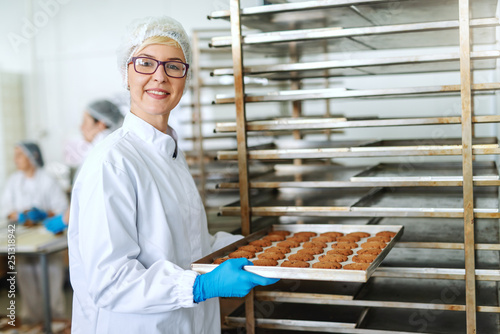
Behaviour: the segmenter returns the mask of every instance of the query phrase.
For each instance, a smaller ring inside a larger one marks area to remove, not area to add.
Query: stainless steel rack
[[[239,189],[240,200],[220,209],[222,215],[241,215],[243,234],[252,232],[254,217],[271,217],[279,222],[324,223],[366,219],[368,224],[404,225],[406,233],[391,254],[373,274],[373,279],[346,294],[331,293],[328,289],[313,292],[288,289],[281,291],[260,290],[246,297],[245,316],[238,312],[227,319],[230,324],[247,327],[247,333],[254,333],[256,328],[344,333],[458,333],[491,333],[499,331],[500,244],[498,190],[500,183],[495,157],[500,153],[497,137],[477,136],[479,127],[500,122],[497,110],[473,109],[474,102],[483,96],[496,100],[500,84],[496,75],[471,77],[476,73],[495,73],[500,55],[496,33],[499,23],[496,0],[317,0],[241,8],[239,0],[230,0],[230,10],[211,13],[210,18],[229,20],[232,35],[213,38],[210,45],[216,49],[232,47],[233,68],[212,69],[213,76],[230,75],[234,76],[234,94],[218,94],[214,103],[236,105],[236,121],[216,123],[218,133],[236,133],[238,150],[217,152],[218,160],[238,161],[239,180],[219,183],[220,188]],[[426,100],[459,99],[459,115],[438,110],[431,116],[404,110],[367,110],[371,117],[332,116],[332,109],[339,113],[339,104],[386,100],[411,101]],[[362,128],[396,130],[413,126],[447,128],[460,126],[460,130],[447,138],[402,138],[342,140],[342,133],[322,139],[303,136],[305,131],[348,131]],[[247,106],[260,105],[266,109],[272,103],[288,104],[291,110],[288,117],[257,119],[247,120]],[[419,75],[423,73],[456,73],[455,79],[445,83],[414,84],[411,80],[401,85],[401,75]],[[292,138],[272,138],[272,144],[264,149],[253,149],[246,144],[250,135],[268,136],[281,131],[292,131]],[[409,324],[408,319],[422,310],[433,312],[434,321],[424,328]],[[248,174],[249,163],[256,161],[277,163],[272,171],[253,177]],[[260,91],[245,85],[244,78],[260,78],[281,84]],[[326,101],[325,116],[305,117],[308,103]],[[438,296],[449,284],[457,284],[458,295],[452,300]],[[258,55],[277,58],[270,64],[250,64],[244,59]],[[274,303],[274,313],[267,317],[256,311],[263,302]],[[383,75],[398,78],[393,85],[368,84]],[[392,300],[380,291],[391,288],[401,297]],[[314,316],[306,319],[295,311],[311,309]],[[398,162],[393,159],[406,159],[412,168]],[[417,287],[415,295],[400,293]],[[259,31],[243,32],[242,25]],[[321,79],[325,88],[313,86]],[[327,315],[338,311],[335,320]],[[386,321],[393,314],[399,318]]]

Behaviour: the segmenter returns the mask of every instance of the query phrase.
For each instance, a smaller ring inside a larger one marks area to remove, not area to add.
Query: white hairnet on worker
[[[97,120],[102,122],[112,131],[120,127],[123,122],[123,116],[119,108],[114,104],[107,100],[100,100],[93,102],[87,106],[87,110],[90,115]]]
[[[42,155],[39,147],[37,144],[30,142],[20,142],[16,145],[21,148],[23,152],[28,158],[33,166],[39,168],[44,166],[44,163]]]
[[[187,33],[178,21],[168,16],[160,16],[156,17],[147,17],[133,22],[127,29],[126,38],[118,49],[117,54],[118,64],[123,80],[125,87],[127,87],[128,78],[127,65],[131,60],[132,56],[136,53],[145,40],[151,37],[156,36],[166,37],[170,38],[178,43],[182,50],[187,63],[190,64],[192,59],[190,42]],[[190,74],[188,70],[184,94],[189,86]]]

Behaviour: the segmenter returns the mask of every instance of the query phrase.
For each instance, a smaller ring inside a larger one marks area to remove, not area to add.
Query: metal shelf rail
[[[243,235],[252,231],[252,216],[287,217],[369,217],[375,219],[431,219],[437,224],[450,220],[463,222],[461,239],[429,241],[416,239],[399,243],[396,251],[424,250],[462,252],[463,268],[431,267],[380,267],[374,274],[375,283],[393,277],[400,285],[406,279],[424,279],[422,288],[436,280],[463,281],[464,298],[460,303],[448,302],[427,303],[398,300],[365,299],[356,294],[340,298],[334,294],[262,291],[252,292],[246,297],[245,316],[228,317],[229,323],[246,326],[247,333],[255,333],[255,327],[343,333],[415,333],[396,321],[388,328],[366,326],[372,310],[382,314],[387,308],[396,313],[411,310],[436,310],[449,312],[441,316],[453,322],[453,327],[471,334],[479,330],[498,331],[500,271],[498,265],[499,244],[498,172],[494,162],[474,160],[500,153],[497,139],[475,137],[474,125],[500,122],[499,115],[474,115],[473,98],[485,94],[494,94],[500,87],[499,82],[472,82],[473,71],[495,70],[500,53],[497,49],[472,49],[471,45],[495,45],[499,18],[494,15],[498,4],[496,0],[435,0],[318,0],[242,8],[239,0],[230,0],[230,10],[211,13],[210,18],[230,20],[231,36],[213,37],[210,46],[216,48],[232,48],[233,68],[213,69],[213,75],[234,75],[234,95],[216,95],[215,104],[235,104],[236,122],[217,122],[216,131],[222,133],[236,132],[238,150],[217,152],[219,160],[238,160],[239,182],[222,182],[220,188],[239,188],[240,200],[220,209],[223,215],[240,215]],[[425,97],[432,98],[460,96],[461,116],[406,117],[396,118],[302,117],[302,102],[313,100],[339,101],[347,99],[355,101]],[[362,128],[376,128],[414,126],[448,126],[461,125],[459,138],[342,142],[337,140],[311,141],[303,139],[299,131]],[[345,87],[303,88],[302,79],[388,75],[453,71],[459,73],[460,83],[407,87],[350,89]],[[318,304],[325,307],[358,307],[357,318],[346,321],[278,320],[256,316],[255,305],[263,301],[271,301],[286,305]],[[411,156],[460,158],[460,162],[414,164],[414,173],[394,175],[394,166],[383,162],[369,166],[363,165],[345,166],[332,164],[332,159],[343,158],[349,159]],[[292,118],[247,121],[246,104],[289,101],[294,109]],[[247,146],[248,134],[269,132],[292,131],[296,140],[290,145],[276,140],[271,148],[253,149]],[[372,57],[346,57],[328,61],[301,60],[300,56],[318,52],[339,54],[365,50],[390,50],[394,56]],[[253,93],[245,87],[244,77],[256,77],[279,81],[291,81],[291,89]],[[245,66],[244,54],[261,52],[278,57],[289,56],[289,63]],[[437,47],[455,47],[455,52],[397,56],[397,49]],[[274,171],[255,177],[249,176],[248,167],[252,161],[278,161]],[[490,292],[497,296],[493,304],[477,297],[489,281],[495,286]],[[493,232],[493,241],[476,241],[478,224]],[[495,266],[483,268],[483,256],[478,256],[478,268],[475,257],[484,252],[491,254]],[[384,11],[397,13],[388,19],[380,19]],[[242,25],[261,31],[243,33]],[[464,314],[463,324],[452,316],[457,313]],[[432,332],[449,333],[447,328],[434,328]],[[251,189],[262,189],[257,197],[252,196]],[[483,323],[484,314],[497,316]],[[419,221],[411,221],[412,226],[426,225]],[[377,291],[362,287],[366,291]]]

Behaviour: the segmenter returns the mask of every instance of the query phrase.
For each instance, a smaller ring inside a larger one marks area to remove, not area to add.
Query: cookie
[[[388,231],[381,231],[376,234],[376,236],[388,236],[392,238],[397,234],[396,232]]]
[[[326,248],[327,246],[327,244],[323,242],[315,241],[309,241],[311,242],[306,242],[301,246],[304,248]]]
[[[265,253],[260,253],[258,256],[259,259],[265,259],[280,260],[285,258],[285,256],[283,253],[273,252],[263,252]]]
[[[322,262],[343,262],[347,261],[348,257],[346,255],[336,254],[331,254],[327,255],[322,255],[319,257],[319,261]]]
[[[259,239],[261,240],[256,240],[249,243],[249,245],[253,245],[263,247],[271,246],[272,242],[268,240]]]
[[[371,264],[367,263],[351,263],[343,266],[343,269],[350,270],[366,270],[369,266]]]
[[[276,247],[277,246],[279,247],[294,248],[300,246],[300,242],[299,242],[295,240],[288,240],[287,238],[287,240],[277,243]]]
[[[369,263],[373,262],[377,255],[367,254],[362,254],[360,255],[356,255],[352,257],[353,262],[360,263]]]
[[[358,247],[357,243],[351,242],[338,242],[332,245],[333,250],[334,249],[336,248],[345,249],[353,249]]]
[[[281,265],[281,267],[296,267],[305,268],[310,267],[310,264],[308,262],[300,261],[284,261]]]
[[[228,257],[223,257],[225,258],[218,258],[215,260],[214,260],[213,264],[220,264],[229,259]]]
[[[360,241],[361,238],[358,236],[341,236],[336,239],[337,242],[356,242]]]
[[[285,254],[291,252],[290,248],[282,247],[272,247],[265,249],[264,252],[277,252]]]
[[[345,236],[356,236],[362,238],[366,238],[371,236],[371,234],[364,232],[352,232],[350,233],[349,233]]]
[[[291,232],[284,230],[274,230],[276,231],[271,231],[267,234],[270,235],[272,235],[277,234],[285,236],[285,237],[291,234]]]
[[[238,250],[233,252],[228,255],[229,258],[245,258],[249,259],[254,257],[256,255],[252,252],[242,250]]]
[[[297,232],[293,235],[296,236],[305,236],[309,238],[317,236],[317,233],[308,231],[300,231],[302,232]]]
[[[371,241],[373,242],[366,242],[362,244],[361,243],[361,248],[365,249],[374,248],[382,249],[386,247],[387,246],[385,243],[381,242],[375,242]]]
[[[256,266],[276,266],[278,265],[278,261],[271,259],[260,259],[253,261],[253,263]]]
[[[305,253],[297,253],[289,256],[288,259],[292,261],[310,261],[314,259],[314,255]]]
[[[239,247],[238,250],[242,250],[251,252],[256,253],[260,252],[264,249],[262,247],[253,245],[246,245]]]
[[[353,254],[353,251],[350,249],[343,249],[337,248],[335,249],[329,250],[327,253],[327,255],[334,254],[338,254],[348,256]]]
[[[305,253],[308,254],[315,255],[320,254],[324,252],[323,248],[315,247],[313,248],[304,248],[298,251],[297,254]]]
[[[388,236],[375,236],[377,237],[372,237],[367,239],[368,242],[382,242],[386,243],[390,241],[392,239]]]
[[[323,232],[325,233],[321,233],[320,236],[327,236],[334,237],[336,238],[344,235],[344,233],[340,232]]]
[[[324,262],[319,262],[313,263],[312,267],[314,268],[327,269],[341,269],[342,267],[342,265],[337,262],[334,262],[326,261]]]
[[[334,242],[337,238],[336,236],[320,236],[315,238],[314,238],[310,241],[314,242],[318,242],[317,241],[326,243],[330,242]]]
[[[369,249],[362,249],[357,251],[357,254],[361,255],[366,254],[377,255],[381,253],[383,251],[380,249],[371,248]]]
[[[293,240],[302,243],[300,242],[305,242],[310,240],[310,237],[309,237],[305,235],[300,235],[296,236],[294,235],[290,237],[285,240],[289,241]]]
[[[281,241],[285,240],[286,237],[284,235],[274,234],[272,235],[268,235],[263,237],[262,239],[264,240],[268,240],[272,242],[277,241]]]

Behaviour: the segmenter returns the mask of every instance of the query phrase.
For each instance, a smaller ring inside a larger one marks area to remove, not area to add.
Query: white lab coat
[[[193,303],[193,286],[197,273],[189,269],[192,262],[223,246],[235,241],[242,237],[219,232],[213,237],[208,232],[205,211],[184,157],[180,150],[175,159],[176,143],[174,138],[161,132],[130,112],[125,118],[123,127],[112,133],[91,152],[84,164],[75,184],[72,196],[69,228],[70,278],[74,290],[72,333],[120,334],[131,333],[220,333],[219,307],[217,297],[198,304]]]
[[[27,178],[23,172],[19,171],[14,173],[8,180],[1,199],[1,208],[2,216],[5,217],[13,212],[21,212],[36,207],[45,211],[51,211],[56,214],[62,214],[68,207],[67,197],[55,178],[46,173],[43,169],[37,169],[33,177]],[[41,268],[38,257],[25,257],[19,254],[16,259],[17,281],[19,287],[22,306],[20,316],[24,324],[43,321],[43,300],[41,286]],[[62,253],[49,255],[49,283],[52,314],[54,318],[61,318],[65,316],[65,302],[63,289],[65,273],[65,268]]]

